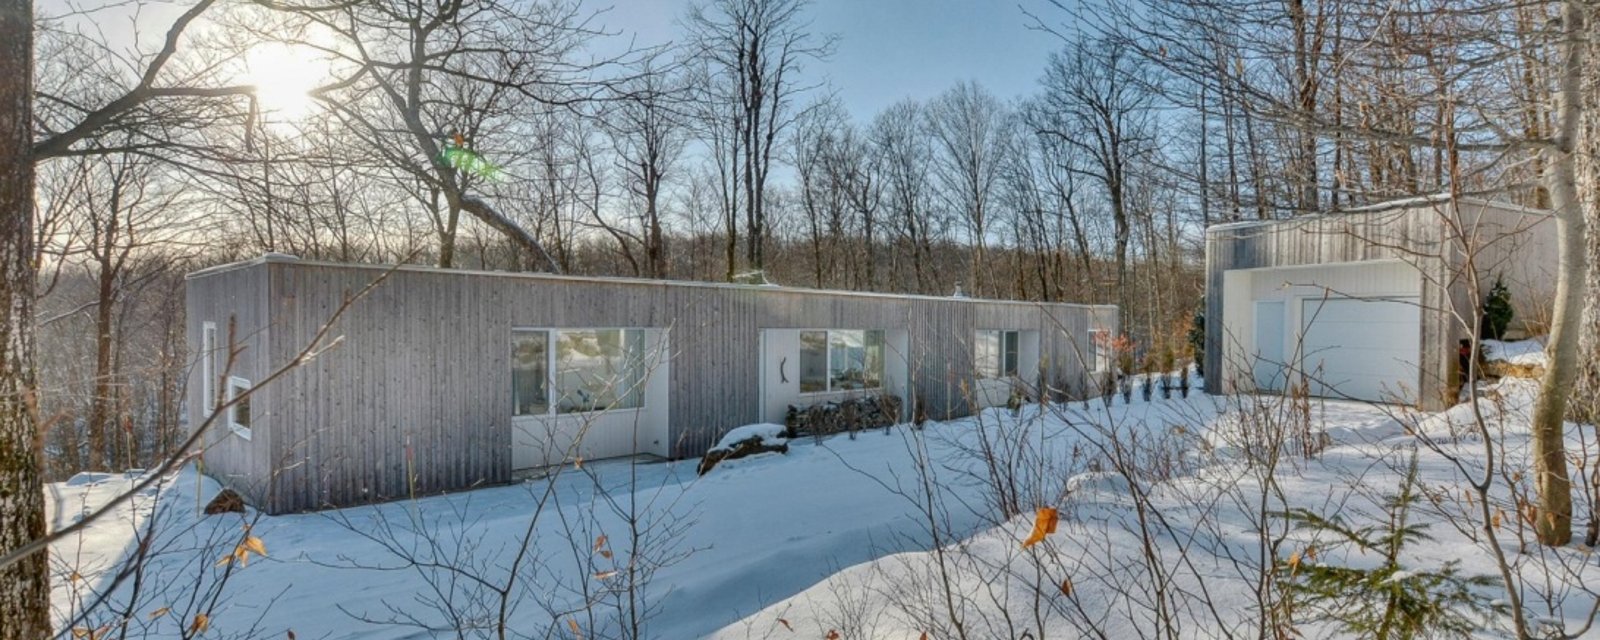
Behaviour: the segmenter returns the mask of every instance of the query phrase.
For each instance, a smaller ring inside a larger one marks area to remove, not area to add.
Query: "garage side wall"
[[[1462,203],[1460,215],[1469,230],[1455,260],[1457,276],[1464,282],[1455,294],[1463,298],[1458,304],[1465,310],[1480,305],[1497,278],[1502,278],[1510,291],[1515,315],[1508,332],[1513,339],[1547,333],[1553,308],[1554,293],[1557,276],[1555,224],[1549,213],[1486,203]],[[1478,295],[1472,296],[1465,277],[1467,253],[1475,253],[1470,261],[1477,271]]]
[[[212,354],[217,379],[213,384],[220,386],[224,377],[235,376],[257,382],[271,372],[268,280],[263,269],[245,267],[212,269],[192,275],[185,281],[187,350],[190,365],[185,388],[188,426],[190,430],[205,428],[203,466],[208,474],[257,505],[269,505],[272,472],[280,455],[272,430],[276,418],[270,409],[275,390],[263,387],[250,395],[253,423],[249,441],[233,433],[221,414],[207,426],[208,406],[199,360],[205,356],[202,349],[202,328],[207,321],[216,325],[216,349]],[[229,365],[230,337],[233,356]]]

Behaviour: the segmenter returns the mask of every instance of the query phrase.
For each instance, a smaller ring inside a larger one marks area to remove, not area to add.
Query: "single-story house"
[[[677,458],[700,456],[734,426],[762,422],[783,423],[791,408],[869,396],[894,398],[895,419],[956,417],[1044,386],[1057,398],[1085,394],[1108,359],[1095,353],[1096,333],[1116,325],[1116,307],[818,290],[786,287],[341,264],[272,255],[195,272],[186,279],[188,345],[198,359],[187,399],[194,429],[231,397],[248,398],[217,416],[205,442],[204,469],[269,514],[343,506],[512,481],[514,473],[577,461],[637,455]],[[257,386],[307,348],[326,324],[325,347],[309,361]],[[382,279],[330,326],[329,319],[350,298]]]
[[[1550,316],[1556,274],[1555,225],[1548,212],[1480,199],[1437,196],[1404,200],[1340,212],[1281,220],[1217,224],[1206,230],[1206,390],[1211,393],[1282,392],[1302,384],[1310,395],[1397,403],[1436,409],[1453,404],[1460,384],[1458,341],[1472,335],[1482,301],[1498,278],[1509,288],[1515,313],[1511,335],[1542,334]]]

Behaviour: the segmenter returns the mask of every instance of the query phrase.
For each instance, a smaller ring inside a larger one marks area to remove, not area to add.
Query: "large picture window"
[[[1007,331],[987,330],[976,332],[974,344],[974,365],[975,375],[980,378],[1016,377],[1019,371],[1020,331]]]
[[[643,406],[643,385],[645,377],[644,346],[644,331],[639,329],[583,329],[579,330],[517,330],[512,335],[512,380],[513,416],[560,414],[636,408]]]
[[[881,388],[883,384],[884,360],[884,332],[880,330],[821,330],[815,331],[802,331],[800,335],[800,393],[817,393]]]

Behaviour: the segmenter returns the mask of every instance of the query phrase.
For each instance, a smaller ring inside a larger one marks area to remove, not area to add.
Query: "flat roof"
[[[948,301],[960,301],[990,304],[1016,304],[1036,306],[1052,306],[1094,309],[1115,309],[1116,305],[978,298],[823,289],[766,284],[762,285],[681,280],[661,280],[631,277],[581,276],[535,272],[520,272],[443,268],[428,265],[348,263],[307,259],[280,253],[267,253],[255,258],[201,269],[186,275],[187,280],[273,263],[330,268],[371,271],[393,271],[463,276],[482,276],[572,282],[583,282],[673,287],[709,288],[840,296]]]
[[[1415,208],[1426,205],[1453,203],[1460,205],[1497,208],[1512,212],[1533,215],[1547,216],[1552,213],[1547,210],[1536,209],[1475,196],[1454,196],[1448,193],[1441,193],[1393,200],[1343,210],[1336,212],[1327,212],[1282,219],[1264,220],[1248,220],[1215,224],[1207,227],[1206,232],[1290,223],[1333,218],[1353,214],[1368,214],[1386,212]]]

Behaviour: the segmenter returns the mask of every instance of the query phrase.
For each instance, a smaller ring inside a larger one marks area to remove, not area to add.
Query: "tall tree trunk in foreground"
[[[1541,382],[1541,392],[1534,409],[1532,428],[1539,505],[1536,529],[1539,541],[1548,545],[1565,545],[1571,538],[1571,486],[1564,445],[1564,423],[1568,399],[1577,376],[1581,319],[1586,286],[1585,222],[1578,196],[1575,159],[1582,105],[1580,87],[1584,72],[1584,9],[1581,0],[1568,0],[1564,3],[1557,65],[1558,85],[1556,124],[1544,179],[1550,194],[1558,240],[1559,265],[1547,367]]]
[[[1588,233],[1586,240],[1587,267],[1581,338],[1579,349],[1581,363],[1572,404],[1568,407],[1568,418],[1600,430],[1600,233]],[[1600,231],[1600,69],[1589,67],[1581,81],[1582,117],[1579,125],[1575,171],[1582,214],[1588,229]],[[1586,54],[1590,60],[1600,60],[1600,10],[1586,15],[1585,31],[1588,35]],[[1600,514],[1592,514],[1585,542],[1593,546],[1600,537]]]
[[[32,224],[34,181],[31,104],[32,94],[32,0],[0,0],[0,315],[0,422],[0,555],[45,536],[44,502],[39,465],[38,432],[29,405],[33,399],[35,381],[32,335],[32,313],[34,298],[33,241]],[[0,639],[35,639],[50,637],[47,553],[38,553],[0,571]]]

